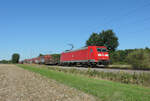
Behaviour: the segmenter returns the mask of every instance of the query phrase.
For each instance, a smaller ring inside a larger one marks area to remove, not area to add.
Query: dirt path
[[[2,65],[1,63],[0,68],[0,101],[95,101],[94,97],[83,93],[72,88],[70,88],[64,85],[60,84],[53,80],[51,80],[38,74],[30,72],[21,68],[17,67],[14,65]]]

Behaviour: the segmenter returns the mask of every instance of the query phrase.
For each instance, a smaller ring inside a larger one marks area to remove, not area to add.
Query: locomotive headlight
[[[110,56],[107,54],[105,54],[105,56]]]
[[[98,54],[98,56],[103,56],[100,54]]]

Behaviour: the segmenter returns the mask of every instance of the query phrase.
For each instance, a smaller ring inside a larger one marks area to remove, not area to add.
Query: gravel
[[[73,88],[69,87],[66,86],[55,81],[51,79],[49,79],[38,74],[25,70],[14,65],[7,65],[1,64],[0,67],[0,101],[95,101],[95,97],[92,96],[84,93]]]

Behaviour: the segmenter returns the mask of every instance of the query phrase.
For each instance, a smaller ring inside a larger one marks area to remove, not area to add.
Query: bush
[[[120,65],[121,64],[128,64],[128,60],[126,59],[128,56],[130,54],[136,51],[141,50],[146,51],[150,53],[150,49],[146,47],[145,49],[129,49],[123,50],[119,50],[112,52],[109,53],[110,55],[111,64],[119,65],[118,64]]]
[[[133,52],[129,53],[127,57],[126,56],[126,61],[133,66],[134,69],[150,69],[150,52],[146,50],[140,49],[141,50],[136,50]]]

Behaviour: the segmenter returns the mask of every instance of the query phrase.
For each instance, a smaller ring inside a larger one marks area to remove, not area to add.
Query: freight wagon
[[[40,58],[38,56],[37,58],[33,58],[32,61],[32,63],[39,64],[40,62]]]
[[[89,47],[80,48],[82,49],[68,51],[64,52],[61,54],[60,63],[62,65],[76,65],[80,64],[85,65],[108,65],[109,63],[109,54],[107,48],[104,46],[87,46]]]
[[[54,65],[58,64],[60,59],[60,55],[58,54],[53,54],[49,55],[46,55],[38,57],[40,58],[40,64],[53,65]]]
[[[40,59],[40,64],[48,64],[51,58],[51,55],[44,55],[39,57]]]

